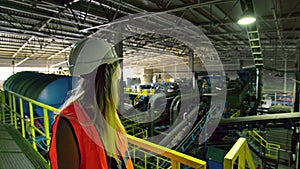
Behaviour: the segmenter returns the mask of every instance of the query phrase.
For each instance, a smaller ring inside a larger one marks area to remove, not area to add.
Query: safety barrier
[[[133,162],[135,163],[135,167],[144,169],[156,167],[157,169],[162,168],[166,168],[161,166],[161,164],[166,163],[170,163],[170,167],[176,169],[180,168],[181,164],[190,167],[200,169],[206,169],[206,162],[185,154],[176,151],[147,141],[133,136],[128,135],[128,141],[132,144],[132,148],[131,151],[133,155]],[[142,165],[139,165],[137,161],[136,154],[142,155],[144,157]],[[147,158],[151,159],[151,157],[156,159],[154,160],[148,161]]]
[[[231,118],[235,118],[240,116],[240,110],[235,110],[237,111],[233,113],[230,117]]]
[[[45,137],[46,147],[46,151],[48,150],[50,143],[50,128],[48,112],[50,111],[53,112],[59,112],[59,109],[58,109],[36,101],[18,94],[10,91],[7,91],[8,97],[8,104],[10,120],[10,124],[16,128],[21,130],[22,136],[26,139],[28,139],[26,135],[26,131],[29,131],[30,135],[28,136],[31,139],[33,148],[37,151],[38,151],[37,144],[37,139],[36,135],[39,134],[39,136]],[[38,117],[34,115],[34,107],[39,107],[43,109],[43,116]],[[25,116],[24,113],[25,106],[23,105],[24,101],[28,102],[29,117]],[[41,127],[40,125],[39,127],[34,123],[39,119],[43,119],[43,123]],[[1,123],[6,124],[7,123],[4,117],[5,117],[5,110],[3,110],[1,116],[3,117]],[[6,102],[4,96],[4,92],[1,92],[2,100],[2,104]],[[18,119],[20,122],[20,126],[18,126]],[[19,108],[19,112],[17,112],[17,107]]]
[[[148,131],[145,129],[135,126],[136,127],[131,128],[125,127],[127,133],[135,137],[141,138],[145,139],[148,138]]]
[[[233,169],[235,164],[236,164],[235,162],[237,159],[238,157],[238,164],[237,162],[238,168],[244,169],[245,167],[246,169],[246,162],[248,166],[248,168],[253,169],[255,169],[255,165],[252,158],[247,142],[245,138],[239,138],[238,140],[226,155],[224,158],[224,169]]]
[[[16,128],[21,130],[22,135],[26,140],[26,135],[25,131],[29,132],[32,138],[32,144],[33,148],[37,151],[36,133],[40,134],[40,135],[45,137],[47,148],[49,148],[50,142],[50,130],[49,122],[48,111],[59,112],[59,109],[54,108],[50,106],[36,101],[13,92],[8,91],[8,104],[10,120],[10,124]],[[144,152],[144,156],[143,163],[146,165],[139,167],[139,164],[135,164],[135,167],[139,168],[146,168],[153,165],[158,168],[162,168],[160,164],[165,163],[171,163],[169,168],[173,168],[177,169],[180,168],[181,164],[191,167],[199,169],[206,169],[206,162],[170,149],[161,146],[133,136],[128,135],[128,140],[131,147],[130,151],[133,155],[133,161],[136,162],[140,160],[140,156],[136,156],[138,152]],[[43,108],[44,116],[42,117],[35,117],[33,107],[37,106]],[[44,129],[42,130],[35,126],[35,119],[43,118],[44,122],[42,127]],[[24,117],[24,111],[23,104],[24,100],[28,102],[29,112],[29,117]],[[142,137],[147,137],[147,132],[141,131],[134,134]],[[157,154],[155,162],[147,160],[152,154]],[[2,103],[6,102],[3,91],[1,95],[2,101],[1,99]],[[6,111],[1,111],[1,117],[4,117]],[[1,123],[6,123],[5,118],[1,118]],[[17,105],[19,108],[19,112],[17,112]],[[18,104],[16,103],[18,98]]]
[[[135,126],[139,125],[139,123],[131,123],[134,122],[144,122],[148,120],[149,116],[148,112],[137,112],[139,113],[134,113],[130,115],[126,115],[124,120],[121,122],[125,125],[131,128]]]
[[[279,153],[280,145],[276,144],[270,143],[266,140],[258,133],[254,130],[249,130],[248,132],[248,136],[250,140],[252,140],[257,143],[259,147],[259,151],[261,154],[261,155],[272,158],[277,159],[279,158]]]
[[[146,96],[153,95],[155,91],[155,89],[151,89],[147,90],[145,89],[141,89],[138,91],[136,91],[130,88],[124,88],[124,92],[127,94],[133,94]]]
[[[127,93],[130,97],[130,104],[134,104],[134,103],[138,102],[139,99],[143,97],[148,97],[152,96],[155,92],[155,90],[153,89],[145,90],[147,89],[141,89],[138,91],[134,90],[130,88],[124,88],[124,91],[126,95]]]
[[[129,134],[139,138],[143,138],[143,139],[148,137],[148,130],[145,129],[145,123],[142,123],[148,120],[147,118],[149,117],[148,112],[137,112],[139,113],[135,113],[132,115],[128,115],[123,119],[122,120],[123,125],[124,125],[127,132]]]

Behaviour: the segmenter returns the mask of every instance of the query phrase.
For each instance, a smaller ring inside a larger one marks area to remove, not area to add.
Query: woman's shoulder
[[[75,101],[76,102],[73,102],[67,106],[63,107],[60,112],[59,115],[63,116],[69,119],[69,118],[73,119],[73,118],[77,119],[77,114],[81,112],[82,110],[82,108],[79,103]]]

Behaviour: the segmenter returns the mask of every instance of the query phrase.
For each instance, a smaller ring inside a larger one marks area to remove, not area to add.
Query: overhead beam
[[[0,0],[0,7],[3,8],[14,11],[24,12],[29,14],[32,15],[32,14],[49,19],[50,18],[57,21],[61,22],[65,22],[70,24],[75,25],[74,21],[70,20],[70,18],[74,17],[69,13],[60,13],[65,10],[66,10],[65,6],[61,3],[57,4],[57,1],[53,1],[49,0],[46,2],[41,2],[44,3],[51,4],[52,7],[53,5],[53,9],[44,7],[45,6],[40,5],[40,3],[37,3],[35,8],[36,9],[32,8],[31,4],[23,1],[15,0],[4,0],[6,1]],[[103,21],[107,21],[107,19],[105,18],[103,13],[99,13],[99,11],[95,10],[91,10],[93,11],[89,11],[89,13],[95,15],[95,18],[97,15],[98,20],[93,20],[87,19],[87,21],[88,21],[95,24],[95,23],[99,23],[100,19]],[[84,11],[86,9],[78,5],[74,4],[76,5],[72,5],[72,9],[73,8],[80,11]],[[66,19],[59,17],[58,18],[59,14],[62,14],[68,18],[69,19]],[[83,26],[86,24],[82,23],[75,23],[78,25]],[[20,5],[27,7],[28,8],[19,8]],[[13,5],[9,4],[8,2],[12,2],[15,4]],[[47,11],[47,13],[42,12],[39,10]],[[63,6],[65,8],[60,8]],[[82,3],[84,3],[83,0]]]
[[[31,41],[32,40],[36,37],[35,36],[31,36],[17,51],[12,55],[13,60],[21,50],[22,52],[22,49],[26,47]],[[40,31],[43,29],[44,29],[44,27],[53,19],[49,19],[37,30]]]
[[[172,12],[176,12],[188,9],[200,8],[201,7],[212,5],[224,3],[229,3],[233,1],[237,1],[235,0],[225,0],[227,1],[221,0],[211,0],[209,1],[197,3],[187,4],[176,6],[171,7],[167,8],[159,9],[151,11],[150,12],[168,13]]]
[[[67,50],[71,48],[72,45],[69,46],[59,51],[53,55],[51,55],[51,56],[46,59],[49,60],[50,60],[62,53],[67,51]]]
[[[241,35],[245,33],[245,31],[234,31],[232,32],[216,32],[212,34],[213,33],[207,33],[206,36],[214,37],[215,36],[226,36],[237,35]],[[300,29],[290,30],[291,29],[287,29],[280,31],[283,33],[296,33],[300,34]],[[260,29],[260,33],[277,33],[277,30],[271,29]]]
[[[213,21],[209,22],[203,22],[199,25],[196,26],[199,26],[204,27],[214,25],[216,26],[227,25],[237,24],[236,21],[228,20],[230,21],[223,21],[222,23]],[[295,13],[291,16],[288,15],[290,14],[285,13],[280,16],[277,17],[277,20],[280,21],[284,20],[285,21],[290,20],[294,20],[300,18],[300,12],[296,12],[298,13]],[[258,23],[267,22],[274,22],[274,20],[273,15],[267,15],[263,16],[260,16],[260,18],[257,18],[256,22]]]
[[[33,38],[34,40],[34,36],[32,36],[18,49],[12,56],[13,60],[16,56],[16,55],[20,53],[21,50],[22,52],[22,49],[26,47],[28,44],[29,43],[30,43]]]
[[[83,35],[80,37],[75,37],[59,35],[51,35],[40,32],[32,31],[28,31],[27,29],[26,34],[25,34],[21,32],[23,30],[19,29],[11,28],[0,27],[0,31],[3,33],[12,34],[20,36],[24,36],[29,37],[34,36],[42,38],[47,38],[56,39],[60,41],[64,40],[67,41],[74,41],[79,39],[83,37]]]
[[[219,3],[230,2],[234,0],[222,1],[224,0],[213,0],[215,1],[211,1],[200,3],[192,4],[180,6],[178,6],[175,8],[169,9],[162,11],[159,10],[149,11],[153,13],[148,15],[158,15],[164,13],[168,13],[172,12],[181,11],[187,9],[191,9],[205,6]],[[93,29],[95,29],[107,26],[111,24],[112,23],[106,23],[108,24],[104,24],[88,28],[80,30],[81,31],[87,31]],[[143,10],[143,12],[148,12],[144,10]],[[147,15],[144,16],[147,17]],[[140,15],[139,18],[141,17]],[[119,21],[122,22],[124,21]],[[142,10],[141,8],[140,10]]]

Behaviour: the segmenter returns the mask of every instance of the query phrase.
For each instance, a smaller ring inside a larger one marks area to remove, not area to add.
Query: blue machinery
[[[71,88],[71,78],[69,77],[52,75],[47,75],[30,72],[23,72],[14,75],[5,82],[4,87],[6,91],[5,96],[7,97],[2,97],[2,103],[6,102],[8,104],[10,117],[11,118],[7,119],[4,112],[8,112],[4,110],[3,103],[2,105],[0,122],[5,123],[10,122],[16,129],[20,129],[24,138],[26,138],[24,124],[30,125],[29,131],[32,135],[31,143],[33,144],[34,149],[38,150],[37,140],[33,131],[37,129],[38,133],[42,136],[46,135],[46,145],[50,144],[49,130],[53,121],[54,113],[59,111],[57,108],[62,104],[67,97],[68,90]],[[128,135],[131,144],[150,151],[162,151],[158,149],[163,149],[168,152],[161,155],[171,159],[168,166],[175,168],[180,168],[180,162],[195,168],[206,168],[206,163],[185,155],[181,155],[176,152],[172,150],[165,150],[166,149]],[[206,109],[201,116],[189,134],[179,143],[175,149],[185,153],[192,141],[195,141],[199,136],[200,132],[204,127],[208,112]],[[233,167],[236,156],[231,159],[227,159],[228,167],[229,168]],[[193,109],[189,109],[191,115],[199,113],[198,107]],[[183,120],[183,123],[177,125],[179,126],[184,126],[189,122]],[[39,130],[36,124],[37,120],[41,125]],[[156,168],[161,168],[160,162],[157,162]],[[148,163],[143,168],[144,168],[153,163]],[[178,108],[173,107],[172,110],[178,110]],[[173,103],[174,106],[180,104],[178,103]],[[216,111],[212,107],[210,111]],[[171,138],[169,138],[161,141],[166,141]],[[241,160],[246,160],[244,156]],[[236,154],[240,154],[244,152],[239,152]],[[177,102],[181,100],[177,98]],[[173,119],[172,123],[176,123]],[[132,151],[136,151],[135,147]],[[20,111],[20,114],[16,113]],[[170,120],[170,116],[169,118],[166,120]],[[44,135],[43,132],[47,132]],[[19,126],[21,123],[22,127]],[[172,118],[176,119],[176,117]],[[184,157],[180,158],[180,156]]]
[[[30,114],[30,109],[33,109],[32,113],[36,118],[34,122],[35,127],[42,131],[45,131],[44,124],[44,118],[40,118],[44,116],[44,111],[42,107],[30,105],[28,100],[22,100],[16,95],[24,96],[33,100],[47,105],[55,108],[59,108],[64,102],[67,98],[67,93],[71,90],[72,80],[71,76],[63,76],[50,74],[46,74],[33,72],[19,72],[9,77],[5,82],[3,86],[4,87],[7,103],[10,103],[10,106],[17,112],[23,111],[25,119],[29,120]],[[36,137],[37,147],[43,151],[47,151],[45,141],[45,137]],[[51,129],[52,124],[54,120],[54,111],[48,111],[49,123],[49,128],[47,131]],[[33,136],[29,134],[30,142],[32,142]],[[10,92],[17,94],[13,95],[8,92]],[[13,102],[10,101],[13,100]]]
[[[72,80],[71,76],[63,76],[50,74],[46,74],[33,72],[20,72],[13,75],[6,80],[3,86],[5,91],[10,91],[32,99],[56,108],[59,108],[64,102],[66,100],[68,91],[71,90]],[[34,107],[34,111],[37,116],[42,115],[42,111],[39,107]],[[28,106],[28,102],[23,102],[25,108],[24,112],[27,117],[29,114]],[[53,121],[53,113],[49,112],[50,120],[51,125]],[[17,107],[17,111],[20,109]]]

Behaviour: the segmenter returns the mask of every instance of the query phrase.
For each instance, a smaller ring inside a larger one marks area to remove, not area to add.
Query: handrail
[[[148,138],[148,130],[138,127],[139,126],[135,126],[131,128],[127,128],[127,126],[125,129],[128,134],[129,132],[131,136],[132,135],[136,137],[145,139]]]
[[[22,135],[26,140],[26,135],[25,133],[26,129],[25,124],[29,123],[30,127],[30,132],[32,139],[32,145],[35,150],[38,151],[37,147],[36,136],[36,132],[43,136],[45,136],[46,140],[46,144],[47,148],[49,148],[50,142],[50,127],[49,120],[48,111],[52,111],[54,113],[59,112],[60,110],[51,106],[44,104],[14,92],[6,90],[8,93],[8,104],[10,109],[11,123],[17,129],[18,129],[17,118],[18,116],[21,121],[21,129]],[[33,107],[36,106],[43,108],[43,115],[42,117],[44,121],[44,131],[41,130],[35,126],[35,119],[41,118],[39,117],[35,117]],[[24,100],[28,102],[29,114],[29,119],[24,118],[24,111],[23,102]],[[19,101],[19,104],[20,112],[16,112],[17,110],[17,105],[16,101],[18,97]]]
[[[237,110],[235,113],[230,116],[230,118],[235,118],[240,116],[240,110]]]
[[[254,130],[250,131],[248,131],[248,134],[250,138],[254,140],[258,143],[259,143],[260,147],[260,152],[261,154],[271,158],[278,159],[279,155],[279,153],[280,145],[272,143],[270,143],[266,140],[258,133]]]
[[[49,119],[48,115],[48,111],[59,112],[60,110],[45,104],[36,101],[18,94],[11,91],[7,91],[8,95],[11,99],[9,100],[10,104],[10,109],[13,117],[12,120],[12,125],[16,125],[17,123],[16,119],[17,115],[21,120],[22,135],[25,139],[25,123],[30,125],[30,131],[33,138],[32,143],[33,148],[37,151],[37,147],[35,135],[36,132],[41,133],[43,135],[41,130],[36,127],[34,123],[35,118],[33,111],[33,106],[38,106],[43,108],[44,117],[44,121],[45,121],[44,125],[46,140],[46,144],[49,148],[50,142]],[[158,153],[163,156],[171,159],[172,164],[171,167],[176,169],[180,168],[181,163],[197,169],[206,169],[206,162],[190,156],[161,146],[133,136],[127,134],[129,143],[133,144],[133,145],[146,150],[153,153]],[[24,118],[24,110],[21,106],[24,100],[29,102],[29,108],[30,120]],[[14,102],[13,99],[17,99],[18,97],[19,99],[20,112],[16,113],[16,105],[17,107],[16,100]],[[143,134],[148,135],[142,132],[137,134]],[[39,118],[41,117],[36,117]],[[165,160],[167,159],[162,159]]]
[[[51,106],[48,105],[34,100],[27,97],[21,95],[17,93],[10,91],[6,91],[20,98],[22,98],[22,99],[32,103],[33,104],[40,107],[45,108],[50,111],[55,112],[60,112],[60,110]]]
[[[180,163],[187,165],[190,167],[196,168],[199,169],[206,169],[206,162],[188,155],[184,154],[174,150],[161,146],[133,136],[127,134],[128,142],[142,148],[171,159],[172,161],[172,168],[176,169],[180,167]]]
[[[238,164],[237,162],[238,167],[243,169],[246,168],[246,161],[250,169],[255,169],[255,165],[252,158],[247,142],[245,138],[239,138],[238,140],[226,155],[224,158],[224,169],[233,169],[233,167],[237,158],[238,158]]]
[[[124,88],[124,92],[127,94],[134,94],[146,96],[153,95],[155,91],[154,89],[148,89],[150,90],[144,89],[140,89],[139,91],[135,91],[129,88]]]

